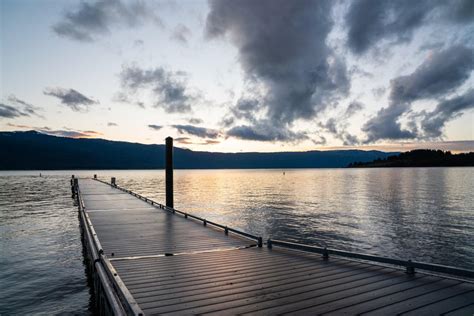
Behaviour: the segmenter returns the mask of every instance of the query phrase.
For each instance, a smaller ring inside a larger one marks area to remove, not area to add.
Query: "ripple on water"
[[[1,245],[0,294],[0,314],[57,314],[61,313],[90,314],[89,304],[90,296],[83,261],[77,210],[70,199],[69,175],[39,177],[25,176],[0,176],[0,223]]]

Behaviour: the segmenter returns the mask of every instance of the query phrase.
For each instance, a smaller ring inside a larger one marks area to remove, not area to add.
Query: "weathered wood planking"
[[[121,280],[145,314],[214,314],[218,315],[237,314],[273,315],[278,314],[313,315],[320,314],[343,315],[363,314],[380,315],[394,315],[398,314],[419,315],[447,314],[452,315],[472,315],[474,308],[474,283],[419,273],[409,275],[399,269],[333,257],[325,261],[318,255],[275,247],[271,249],[255,247],[255,242],[232,234],[226,235],[220,231],[155,207],[129,194],[97,181],[80,179],[80,189],[86,212],[105,254]]]

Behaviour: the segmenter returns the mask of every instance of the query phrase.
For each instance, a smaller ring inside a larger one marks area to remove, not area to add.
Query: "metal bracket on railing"
[[[324,260],[328,260],[329,258],[329,253],[326,247],[324,247],[323,252],[323,258]]]
[[[257,242],[258,240],[258,244],[257,244],[259,248],[260,246],[260,249],[263,245],[263,241],[262,237],[258,237]]]
[[[267,241],[267,247],[268,249],[272,249],[272,240],[269,238]]]
[[[227,234],[228,236],[229,231],[227,225],[224,230],[226,236]]]

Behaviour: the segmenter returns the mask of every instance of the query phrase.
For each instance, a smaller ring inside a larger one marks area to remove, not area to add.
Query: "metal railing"
[[[416,269],[418,269],[461,277],[474,278],[474,271],[472,270],[464,269],[448,266],[433,264],[418,262],[410,260],[401,260],[378,256],[346,251],[312,246],[296,243],[277,240],[267,239],[267,247],[271,249],[276,246],[308,252],[322,254],[323,258],[329,258],[330,255],[335,255],[341,257],[356,259],[405,267],[407,274],[414,274]]]
[[[130,315],[140,316],[145,315],[123,283],[103,251],[103,249],[88,215],[85,211],[85,207],[80,190],[76,180],[76,186],[73,190],[78,203],[79,211],[85,234],[93,262],[92,266],[96,272],[105,295],[114,315]]]

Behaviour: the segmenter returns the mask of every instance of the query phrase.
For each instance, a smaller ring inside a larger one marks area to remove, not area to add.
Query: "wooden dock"
[[[180,315],[193,314],[246,314],[269,315],[281,314],[312,315],[326,314],[339,315],[369,314],[374,315],[438,315],[474,315],[474,283],[461,276],[472,276],[472,271],[379,258],[378,263],[342,257],[345,253],[354,258],[369,259],[373,257],[275,241],[264,244],[260,238],[169,208],[122,188],[93,179],[80,179],[76,188],[84,241],[90,261],[90,270],[93,275],[97,301],[102,313],[139,315],[168,314]],[[452,272],[459,277],[434,275],[414,267],[443,272]],[[381,265],[380,262],[405,265],[406,269]]]

